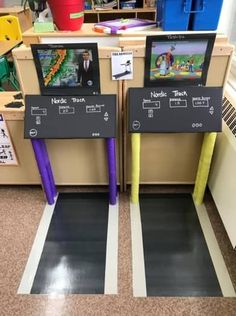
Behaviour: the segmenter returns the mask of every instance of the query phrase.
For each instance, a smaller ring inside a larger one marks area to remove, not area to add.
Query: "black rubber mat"
[[[31,294],[48,294],[52,293],[59,294],[104,294],[104,287],[106,247],[109,201],[108,193],[60,193],[54,211],[39,264],[31,291]]]
[[[222,296],[222,294],[204,237],[191,195],[189,194],[140,194],[140,204],[143,238],[147,292],[147,296]]]

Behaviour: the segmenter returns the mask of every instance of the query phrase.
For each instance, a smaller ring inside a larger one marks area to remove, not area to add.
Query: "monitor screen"
[[[144,85],[147,87],[153,86],[194,85],[205,85],[207,76],[208,69],[212,51],[214,45],[215,37],[215,33],[204,33],[200,34],[184,34],[170,35],[148,36],[146,40],[145,76],[145,81]]]
[[[99,65],[97,43],[79,44],[32,44],[31,48],[38,76],[41,93],[43,95],[95,95],[100,93],[100,86]]]

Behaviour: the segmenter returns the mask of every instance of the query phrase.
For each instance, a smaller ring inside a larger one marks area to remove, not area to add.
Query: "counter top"
[[[10,91],[8,92],[0,92],[0,113],[4,115],[5,120],[23,120],[24,118],[25,106],[23,106],[19,108],[6,108],[5,105],[12,102],[22,102],[24,105],[24,100],[22,99],[14,99],[14,96],[22,92],[18,91]]]
[[[22,41],[20,40],[11,40],[7,41],[0,41],[0,56],[3,55],[7,54],[9,52],[15,47],[19,45]]]

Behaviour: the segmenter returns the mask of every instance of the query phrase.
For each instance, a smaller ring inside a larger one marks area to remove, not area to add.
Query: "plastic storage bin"
[[[157,0],[157,26],[162,27],[164,31],[174,31],[197,30],[216,30],[218,25],[219,18],[222,6],[223,0]]]
[[[158,27],[162,27],[164,31],[183,31],[188,30],[191,10],[192,4],[192,0],[157,0],[157,25]]]
[[[194,0],[193,3],[193,11],[196,11],[196,13],[192,14],[191,18],[190,27],[191,30],[216,30],[217,28],[220,15],[223,2],[223,0]]]

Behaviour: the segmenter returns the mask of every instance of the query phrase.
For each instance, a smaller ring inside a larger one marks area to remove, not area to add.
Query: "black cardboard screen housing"
[[[146,41],[145,73],[144,86],[149,87],[165,86],[206,85],[207,74],[216,35],[215,33],[203,33],[201,34],[185,34],[167,35],[147,36]]]
[[[32,44],[31,48],[38,77],[41,94],[45,95],[95,95],[100,93],[100,81],[99,64],[97,43],[78,43],[76,44]],[[84,60],[88,60],[86,65]]]

